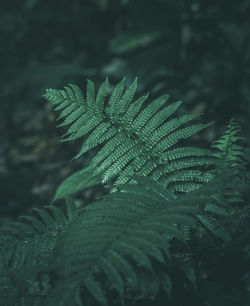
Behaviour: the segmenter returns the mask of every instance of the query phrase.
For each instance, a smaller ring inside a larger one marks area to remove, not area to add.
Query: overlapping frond
[[[149,288],[141,288],[142,280],[140,273],[146,270],[153,278],[155,274],[152,258],[163,264],[170,264],[169,240],[173,237],[185,242],[184,236],[177,224],[188,225],[195,228],[196,221],[192,216],[199,211],[198,196],[195,201],[191,201],[187,206],[186,201],[173,199],[170,193],[166,191],[159,185],[150,179],[137,177],[139,184],[126,184],[122,186],[121,192],[115,192],[84,208],[77,222],[72,223],[69,230],[57,247],[54,256],[53,269],[58,272],[59,280],[55,284],[55,289],[47,300],[48,305],[53,305],[59,295],[63,298],[61,305],[67,305],[75,296],[77,288],[86,288],[93,297],[102,305],[109,305],[107,298],[110,288],[116,291],[119,296],[119,300],[123,301],[126,297],[126,288],[131,287],[137,293],[146,295]],[[152,285],[158,288],[155,293],[163,286],[164,279],[170,281],[170,276],[166,275],[161,278],[155,279]],[[67,287],[70,282],[71,288]],[[67,283],[62,281],[68,279]]]
[[[60,295],[62,303],[58,305],[66,305],[76,298],[76,293],[80,299],[88,298],[82,294],[87,291],[101,305],[109,305],[109,293],[117,294],[120,302],[127,298],[126,292],[131,291],[140,296],[146,298],[149,292],[156,295],[160,288],[168,290],[171,286],[171,278],[166,269],[159,271],[154,261],[166,267],[172,266],[172,257],[170,249],[171,241],[176,240],[183,242],[186,246],[186,227],[197,230],[200,223],[206,230],[223,239],[229,239],[230,235],[215,227],[215,218],[205,213],[203,209],[207,203],[213,204],[215,200],[231,182],[229,172],[221,174],[198,190],[173,198],[172,193],[150,178],[136,176],[137,184],[125,184],[119,187],[119,191],[102,197],[96,202],[82,209],[79,218],[70,227],[56,248],[52,264],[53,270],[57,271],[58,279],[55,283],[55,287],[45,302],[52,306]],[[142,279],[145,274],[150,275],[151,281],[146,286]],[[62,280],[68,279],[67,283]],[[71,284],[70,289],[67,284]]]
[[[169,240],[173,238],[186,242],[181,230],[177,225],[188,225],[195,228],[196,220],[191,216],[200,211],[197,200],[186,205],[186,201],[178,201],[171,198],[171,194],[149,178],[138,178],[139,185],[129,184],[124,185],[122,191],[103,197],[97,202],[83,208],[79,215],[71,199],[67,199],[66,213],[55,206],[48,206],[49,211],[37,208],[38,218],[29,216],[22,217],[22,222],[14,223],[8,228],[4,228],[1,233],[0,272],[0,279],[3,285],[0,289],[0,298],[13,302],[19,300],[18,291],[23,290],[21,295],[25,305],[62,305],[77,304],[77,300],[82,301],[91,296],[101,305],[108,305],[108,294],[112,288],[122,301],[127,298],[126,294],[128,287],[137,296],[147,297],[149,291],[155,296],[161,287],[169,290],[171,281],[170,275],[155,272],[153,259],[164,265],[170,264],[171,255],[169,251]],[[151,282],[144,282],[142,276],[146,273],[151,278]],[[10,284],[12,275],[15,275],[15,284]],[[145,186],[144,193],[141,185]]]
[[[34,209],[38,212],[38,217],[28,216],[21,216],[20,221],[11,223],[7,226],[2,228],[0,232],[0,299],[1,305],[43,305],[42,301],[49,293],[52,287],[50,269],[50,262],[53,256],[54,250],[57,244],[62,238],[70,222],[76,218],[77,212],[74,204],[71,199],[66,199],[66,215],[62,210],[55,206],[47,206],[47,211],[44,209]]]

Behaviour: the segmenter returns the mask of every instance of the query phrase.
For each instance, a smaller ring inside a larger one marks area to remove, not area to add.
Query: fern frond
[[[58,272],[59,280],[55,285],[55,289],[46,301],[51,306],[60,295],[63,301],[61,305],[66,305],[74,296],[78,287],[82,293],[86,287],[90,294],[102,305],[108,305],[108,292],[113,289],[118,293],[120,302],[126,299],[126,293],[129,287],[137,293],[148,291],[140,287],[142,285],[141,272],[151,273],[154,281],[155,295],[161,287],[168,292],[171,276],[166,272],[162,276],[153,264],[153,259],[164,265],[171,265],[172,258],[170,250],[170,244],[173,239],[181,241],[186,245],[187,227],[197,230],[200,223],[208,231],[221,238],[230,239],[216,223],[216,219],[205,214],[202,208],[208,203],[213,201],[212,195],[222,192],[224,186],[230,185],[230,179],[226,173],[204,185],[198,190],[176,198],[172,198],[172,193],[150,178],[135,176],[137,184],[124,184],[119,187],[119,191],[102,197],[95,203],[83,208],[77,221],[72,224],[68,232],[57,246],[54,256],[53,269]],[[71,284],[71,289],[61,281],[66,278]],[[169,286],[165,284],[166,278]],[[154,279],[153,275],[158,276]]]
[[[46,301],[47,305],[53,305],[59,295],[62,299],[62,303],[57,305],[67,305],[73,298],[78,287],[81,293],[86,288],[93,297],[102,305],[108,305],[107,294],[111,287],[119,294],[121,302],[125,297],[125,288],[131,287],[136,291],[142,292],[146,290],[141,288],[141,280],[138,268],[149,273],[155,273],[152,262],[152,258],[163,264],[170,263],[171,256],[169,250],[170,238],[180,239],[185,244],[185,239],[181,230],[176,224],[188,225],[195,228],[196,220],[192,216],[200,211],[197,202],[189,205],[180,204],[171,198],[171,194],[149,178],[137,177],[138,185],[130,184],[123,185],[120,191],[101,198],[99,201],[83,208],[78,219],[70,225],[70,229],[56,247],[52,263],[53,269],[59,274],[53,291]],[[157,280],[156,285],[160,288],[163,281]],[[70,289],[66,283],[63,279],[71,284]],[[142,190],[142,183],[146,189]]]
[[[133,101],[137,87],[137,79],[124,91],[125,77],[111,92],[110,96],[107,100],[109,90],[108,79],[101,85],[96,96],[93,82],[87,80],[87,87],[86,100],[82,95],[80,89],[76,86],[69,85],[63,90],[47,90],[44,96],[50,103],[57,105],[56,109],[61,111],[59,118],[66,118],[61,126],[70,125],[62,141],[76,140],[87,136],[79,152],[74,158],[78,158],[89,150],[101,145],[100,149],[90,164],[96,169],[97,174],[102,172],[102,182],[106,183],[115,178],[114,187],[132,180],[134,174],[151,176],[155,180],[162,182],[168,178],[170,173],[175,173],[173,182],[180,191],[183,180],[176,180],[184,176],[190,181],[194,178],[187,173],[195,167],[205,167],[212,163],[208,156],[208,150],[186,147],[174,148],[178,142],[191,136],[210,125],[210,124],[189,124],[200,115],[185,115],[178,117],[175,114],[182,102],[167,103],[169,96],[164,95],[145,105],[148,95],[142,96]],[[187,157],[199,157],[195,162]],[[188,191],[188,183],[185,190]],[[192,189],[196,188],[193,183]]]
[[[48,206],[46,210],[37,209],[38,217],[22,217],[23,222],[14,223],[0,232],[0,279],[3,285],[0,289],[0,297],[15,304],[19,297],[20,290],[24,302],[28,305],[36,304],[47,305],[75,305],[95,300],[97,305],[110,305],[110,295],[116,294],[122,304],[126,299],[154,298],[161,288],[170,295],[171,281],[171,276],[168,272],[173,263],[173,255],[170,247],[173,241],[179,241],[187,248],[190,228],[202,234],[199,224],[204,229],[223,239],[229,239],[230,237],[214,216],[225,214],[214,205],[214,200],[218,200],[224,189],[232,185],[232,168],[221,173],[197,190],[184,195],[174,196],[172,192],[150,178],[141,176],[135,175],[136,184],[129,183],[119,186],[119,191],[99,198],[97,202],[77,210],[72,198],[66,198],[66,214],[56,206]],[[15,277],[15,284],[11,283],[13,274]]]
[[[230,165],[234,166],[239,164],[242,163],[243,150],[242,146],[237,143],[243,139],[243,137],[239,135],[241,134],[241,129],[238,123],[233,119],[231,119],[227,125],[226,129],[223,135],[217,140],[212,143],[211,148],[217,150],[212,153],[212,157],[213,156],[218,159],[218,163]]]
[[[23,305],[39,305],[52,288],[50,270],[50,262],[53,257],[53,253],[57,243],[61,240],[63,235],[73,218],[76,218],[76,209],[72,202],[67,199],[67,211],[66,215],[56,206],[47,206],[47,211],[40,209],[35,209],[40,217],[24,216],[19,217],[20,222],[13,222],[7,227],[2,228],[0,232],[0,301],[6,299],[5,305],[18,305],[21,296]],[[6,275],[5,279],[1,278],[4,272]]]
[[[229,168],[235,169],[231,176],[232,183],[230,188],[224,190],[224,193],[215,197],[214,198],[214,204],[212,207],[209,203],[206,209],[208,211],[212,214],[216,214],[218,216],[223,216],[228,213],[228,214],[233,215],[237,210],[237,206],[243,202],[243,189],[241,191],[240,182],[236,179],[240,177],[240,171],[243,167],[244,163],[242,158],[243,154],[243,148],[240,142],[244,139],[240,135],[241,129],[238,123],[233,119],[231,119],[228,124],[224,133],[220,138],[212,143],[211,147],[213,150],[211,153],[211,157],[216,160],[214,161],[217,167],[217,172],[225,171]]]

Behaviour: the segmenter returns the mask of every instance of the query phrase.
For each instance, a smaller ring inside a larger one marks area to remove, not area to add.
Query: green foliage
[[[250,129],[249,123],[250,35],[249,19],[250,13],[250,1],[202,1],[130,0],[57,1],[25,0],[5,3],[1,12],[2,25],[0,30],[2,66],[0,78],[1,86],[1,126],[3,131],[0,154],[1,192],[1,223],[6,224],[9,217],[41,205],[60,180],[59,174],[67,170],[61,166],[68,159],[66,143],[46,152],[47,143],[53,145],[53,133],[46,125],[37,99],[41,88],[59,88],[68,80],[74,84],[80,77],[89,75],[99,83],[105,74],[117,81],[126,74],[125,89],[137,74],[141,82],[136,91],[140,94],[147,88],[151,89],[150,98],[144,97],[132,108],[137,98],[133,98],[127,118],[135,119],[151,104],[155,97],[167,91],[176,99],[185,96],[185,104],[164,102],[145,124],[146,137],[140,132],[129,140],[124,130],[96,145],[97,138],[103,130],[103,136],[124,126],[115,118],[111,118],[108,103],[112,89],[108,86],[107,99],[102,99],[105,95],[105,85],[94,101],[98,101],[100,108],[91,112],[91,105],[87,104],[86,112],[80,105],[83,98],[92,102],[93,84],[88,85],[89,95],[77,95],[76,87],[63,90],[66,107],[59,111],[68,113],[61,119],[68,120],[70,124],[63,126],[73,130],[64,138],[75,137],[84,142],[82,151],[95,150],[91,165],[74,173],[59,186],[54,199],[59,199],[103,182],[114,193],[117,189],[120,194],[124,183],[136,183],[136,174],[152,178],[176,201],[192,195],[212,182],[211,197],[201,202],[202,209],[194,217],[199,226],[191,228],[189,224],[181,224],[177,227],[189,243],[202,242],[203,255],[196,258],[197,267],[190,264],[196,251],[180,251],[177,267],[186,271],[186,277],[196,284],[195,291],[176,270],[171,271],[176,258],[170,249],[172,262],[166,261],[166,273],[162,275],[154,259],[149,258],[157,280],[161,276],[166,280],[160,284],[172,297],[183,296],[183,301],[170,300],[169,305],[250,305],[249,295],[236,302],[231,294],[234,290],[239,297],[239,287],[243,278],[239,270],[244,271],[249,286],[249,216],[249,179],[242,178],[245,160],[250,161],[250,151],[247,147],[242,158],[237,124],[231,121],[222,136],[212,144],[210,151],[184,144],[192,138],[186,137],[171,144],[176,138],[179,131],[185,136],[190,132],[192,121],[197,125],[196,118],[189,115],[182,120],[191,119],[178,127],[181,120],[176,111],[207,112],[206,122],[216,120],[216,128],[212,127],[203,139],[217,137],[223,125],[233,116],[243,128],[248,142]],[[56,220],[52,211],[46,209],[47,218],[36,217],[34,224],[43,236],[33,230],[31,221],[25,220],[20,224],[5,226],[3,251],[0,255],[1,292],[0,305],[26,305],[45,304],[44,300],[59,286],[61,272],[46,265],[53,262],[54,244],[59,245],[63,235],[55,234],[58,240],[45,233],[47,225],[53,233],[57,232],[53,226]],[[139,273],[133,258],[127,258],[140,283],[144,283],[145,289],[135,288],[133,305],[148,292],[147,297],[155,296],[159,283],[153,280],[152,272]],[[70,266],[70,270],[76,277],[76,304],[96,305],[85,291],[85,284],[77,285],[80,275]],[[221,267],[227,267],[221,273],[225,279],[235,281],[228,288],[218,279],[211,285],[212,271],[220,271]],[[225,190],[220,178],[227,168],[237,172],[229,175],[233,182]],[[199,301],[190,301],[184,297],[196,296],[203,292],[198,285],[208,280],[206,289]],[[208,244],[210,235],[212,240],[223,239],[221,250],[213,250],[214,243]],[[58,178],[46,174],[46,169],[58,164]],[[151,150],[150,143],[162,136],[164,152],[156,144]],[[230,256],[240,250],[240,256],[233,258],[227,266],[224,254]],[[57,230],[65,228],[70,242],[70,222],[66,225],[61,217],[62,226]],[[98,126],[94,126],[99,113],[104,113],[104,118]],[[173,127],[173,131],[159,130],[165,123]],[[84,124],[75,129],[74,125],[81,118]],[[165,107],[172,109],[173,113],[167,117]],[[230,245],[235,243],[239,246],[224,249],[225,244]],[[71,285],[62,279],[62,289]],[[132,130],[135,123],[124,119]],[[232,298],[221,298],[223,290]],[[125,301],[130,291],[124,288]],[[108,273],[97,280],[109,279]],[[167,242],[172,247],[176,239],[172,239]],[[189,288],[188,296],[183,295],[185,288]],[[203,271],[202,266],[206,261],[210,261]],[[113,288],[121,295],[120,286]],[[176,278],[183,286],[176,287]],[[14,237],[21,240],[12,245]],[[134,187],[141,197],[145,194]],[[218,262],[212,261],[213,257],[221,258]],[[138,304],[146,306],[148,299]],[[70,122],[77,113],[80,117]],[[22,241],[28,240],[29,249]],[[148,187],[138,183],[142,190]],[[30,239],[32,233],[36,236],[35,240]],[[90,136],[94,143],[87,143]],[[104,287],[100,292],[109,292]],[[118,89],[116,96],[120,102]],[[79,100],[79,109],[75,108]]]
[[[222,136],[217,140],[212,143],[211,148],[217,150],[217,152],[214,152],[213,155],[214,156],[220,160],[220,163],[222,159],[223,160],[225,164],[230,164],[234,166],[242,162],[243,152],[243,147],[237,143],[243,139],[244,138],[238,134],[242,131],[241,130],[239,124],[233,119],[231,119],[227,126],[226,130],[223,136]]]
[[[87,84],[86,97],[81,93],[79,87],[72,85],[66,86],[64,90],[58,90],[48,89],[43,96],[55,106],[55,110],[62,112],[57,119],[65,119],[59,126],[69,126],[63,141],[75,140],[88,135],[75,158],[100,145],[101,147],[91,163],[98,174],[102,172],[102,182],[106,183],[115,178],[114,186],[130,182],[134,174],[151,176],[154,180],[158,181],[165,187],[171,189],[173,193],[178,192],[186,192],[197,189],[201,183],[209,181],[214,175],[209,171],[196,169],[199,167],[213,165],[214,161],[209,157],[210,151],[202,148],[174,146],[179,142],[195,134],[211,124],[191,123],[200,115],[183,115],[178,118],[175,114],[182,102],[166,103],[169,95],[164,95],[154,100],[143,108],[148,95],[140,97],[133,101],[137,86],[137,79],[124,92],[124,79],[116,85],[108,100],[109,87],[107,78],[95,95],[94,84],[89,80]]]
[[[71,199],[66,198],[67,208],[66,216],[57,206],[49,206],[52,215],[44,210],[38,210],[39,217],[21,217],[26,223],[14,223],[1,231],[1,282],[0,297],[6,304],[37,305],[77,305],[77,300],[96,299],[100,305],[108,305],[109,290],[117,292],[120,303],[126,298],[126,291],[130,290],[134,297],[141,296],[145,299],[150,291],[153,298],[161,288],[171,294],[171,275],[168,271],[171,267],[173,260],[169,249],[173,237],[186,244],[183,228],[187,226],[197,230],[196,213],[202,213],[201,208],[206,201],[211,200],[211,193],[218,193],[229,183],[221,174],[218,178],[198,190],[181,196],[177,199],[172,198],[171,194],[160,185],[146,177],[137,177],[138,185],[128,184],[121,186],[120,192],[113,193],[86,207],[77,212]],[[160,271],[154,260],[168,269]]]
[[[167,94],[144,105],[148,95],[139,97],[134,101],[137,85],[137,79],[124,91],[125,78],[110,91],[107,78],[96,92],[93,81],[88,81],[85,96],[76,85],[66,86],[64,90],[47,89],[44,97],[55,106],[55,110],[61,112],[58,118],[64,121],[58,126],[69,126],[64,136],[66,141],[85,138],[77,158],[89,150],[95,148],[96,154],[88,167],[75,173],[59,187],[54,199],[71,195],[79,190],[116,179],[108,195],[100,197],[95,202],[78,209],[72,197],[66,197],[66,211],[53,205],[43,209],[35,209],[38,215],[21,217],[22,221],[13,223],[1,229],[0,238],[0,302],[4,305],[44,305],[48,306],[85,305],[129,305],[132,300],[155,299],[162,290],[170,297],[175,283],[177,249],[174,244],[179,244],[192,255],[189,241],[206,239],[208,233],[218,241],[226,243],[231,242],[231,236],[221,219],[235,217],[237,196],[232,200],[235,194],[234,189],[240,184],[237,180],[241,172],[241,147],[235,143],[240,139],[237,123],[230,122],[225,133],[212,147],[220,151],[216,153],[208,149],[176,145],[181,141],[195,134],[209,125],[193,122],[198,115],[176,115],[180,102],[166,104]],[[198,276],[190,265],[179,265],[190,285],[197,287]]]
[[[59,154],[39,154],[36,141],[53,142],[53,133],[46,121],[46,108],[41,108],[39,98],[41,89],[50,87],[59,89],[68,79],[72,83],[78,82],[79,78],[92,77],[99,85],[105,74],[117,82],[125,74],[129,83],[136,75],[140,78],[139,92],[144,92],[147,88],[151,88],[151,99],[167,91],[175,99],[186,98],[181,110],[206,112],[205,122],[216,121],[216,128],[212,127],[205,137],[217,138],[222,128],[231,117],[236,118],[247,134],[250,129],[248,125],[249,109],[249,65],[250,61],[249,24],[250,7],[249,0],[235,1],[182,1],[150,0],[136,1],[122,0],[68,1],[64,0],[51,2],[27,0],[28,1],[15,1],[15,5],[8,3],[3,8],[1,17],[3,21],[0,33],[3,60],[0,78],[2,91],[1,116],[2,128],[7,131],[11,128],[12,132],[2,136],[1,170],[7,168],[3,181],[1,197],[4,202],[18,203],[14,205],[6,205],[1,208],[2,218],[11,217],[31,208],[34,201],[40,206],[51,193],[36,185],[37,180],[30,179],[40,164],[41,176],[40,181],[48,179],[43,158],[49,163],[58,162],[59,155],[62,159],[62,163],[66,164],[68,157],[65,143],[54,148],[62,148]],[[60,180],[54,177],[47,183],[48,189],[54,189]],[[35,189],[35,193],[31,196],[28,191]],[[49,121],[53,115],[47,112]],[[18,192],[12,193],[13,185]],[[25,164],[29,159],[31,168]],[[6,172],[18,174],[13,177]],[[21,93],[22,99],[16,98]],[[41,34],[37,40],[37,33]],[[22,177],[21,183],[18,177]]]
[[[19,222],[10,223],[9,225],[1,229],[0,236],[0,280],[1,284],[0,289],[0,305],[41,305],[43,299],[48,295],[52,288],[51,277],[50,263],[53,257],[56,246],[64,235],[71,222],[76,219],[78,213],[76,207],[71,199],[66,199],[66,213],[63,213],[61,209],[53,205],[47,206],[48,210],[42,209],[33,209],[38,212],[38,217],[30,216],[21,216]]]

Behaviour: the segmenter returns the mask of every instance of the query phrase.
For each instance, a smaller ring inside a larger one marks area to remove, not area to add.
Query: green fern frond
[[[172,183],[176,185],[176,189],[181,190],[180,186],[183,181],[182,177],[186,175],[186,180],[193,180],[194,175],[190,177],[189,172],[196,167],[204,167],[212,163],[208,155],[208,150],[186,147],[174,148],[178,142],[191,136],[210,125],[197,123],[190,124],[201,114],[177,116],[175,114],[182,102],[167,103],[169,96],[164,95],[145,105],[148,95],[142,96],[133,101],[137,87],[137,79],[124,91],[125,78],[116,85],[108,99],[109,87],[107,78],[96,94],[93,82],[87,80],[86,98],[83,97],[79,87],[70,85],[63,90],[46,90],[45,99],[57,106],[55,110],[61,111],[59,118],[65,118],[61,126],[70,125],[62,141],[81,139],[86,136],[83,144],[79,152],[74,158],[78,158],[83,154],[99,145],[102,146],[91,163],[97,174],[102,172],[102,182],[106,183],[115,178],[114,187],[132,180],[134,174],[147,175],[160,182],[166,182],[167,178],[174,177]],[[203,180],[196,180],[197,184],[192,186],[193,190]],[[200,156],[196,160],[186,157],[195,157]],[[188,184],[184,190],[188,191]]]
[[[68,199],[66,199],[67,211],[66,215],[57,206],[47,206],[48,211],[40,209],[35,209],[40,217],[24,216],[19,217],[20,221],[11,223],[6,227],[2,228],[0,232],[0,289],[0,301],[6,300],[5,305],[18,305],[22,301],[22,305],[42,305],[42,301],[52,288],[50,270],[50,262],[53,257],[54,250],[70,223],[77,215],[75,205]],[[1,278],[5,273],[5,279]]]
[[[216,219],[205,212],[204,207],[209,208],[205,203],[211,203],[210,208],[216,195],[220,195],[230,184],[231,169],[216,177],[208,183],[203,185],[200,189],[174,198],[172,193],[148,177],[134,176],[138,184],[125,184],[120,186],[117,192],[99,198],[97,202],[83,208],[78,219],[70,225],[70,230],[64,236],[56,248],[52,265],[54,271],[58,271],[59,280],[55,284],[55,288],[46,301],[49,306],[54,304],[58,296],[62,297],[62,306],[67,304],[73,299],[77,290],[83,293],[85,287],[100,305],[109,305],[107,296],[110,290],[115,290],[119,296],[119,300],[123,301],[129,288],[135,293],[148,291],[142,288],[142,275],[146,270],[154,280],[154,289],[150,288],[156,294],[161,288],[169,292],[169,286],[166,286],[166,280],[171,283],[171,276],[166,272],[162,276],[153,263],[153,259],[164,265],[171,266],[172,256],[170,249],[171,240],[178,240],[187,245],[188,231],[192,228],[197,231],[200,224],[207,231],[220,238],[226,240],[230,239],[230,235],[223,231]],[[71,285],[70,289],[62,279],[67,279]],[[214,210],[214,215],[218,212]]]
[[[243,168],[244,163],[243,158],[243,147],[241,143],[244,138],[240,135],[241,133],[241,129],[238,123],[233,119],[231,119],[228,124],[224,133],[220,138],[212,143],[211,147],[213,150],[211,156],[215,159],[215,163],[217,167],[217,171],[224,171],[228,168],[234,168],[235,172],[233,173],[231,179],[236,182],[231,185],[231,188],[225,190],[223,194],[219,196],[215,199],[216,203],[216,207],[210,208],[211,212],[214,211],[218,215],[224,216],[226,211],[231,215],[237,212],[237,206],[243,202],[243,190],[241,190],[240,183],[236,181],[236,178],[240,176],[240,172]]]
[[[118,292],[121,301],[125,299],[125,288],[132,287],[136,292],[145,290],[140,288],[141,280],[138,268],[146,270],[150,273],[155,273],[152,262],[152,258],[163,264],[170,263],[171,255],[169,249],[170,238],[179,239],[186,244],[182,231],[176,224],[188,225],[195,228],[197,222],[192,216],[200,211],[198,203],[200,197],[196,197],[197,201],[188,205],[181,200],[179,201],[171,198],[171,194],[160,185],[146,177],[136,177],[138,184],[126,184],[122,186],[120,191],[101,198],[98,202],[83,208],[78,219],[70,225],[70,229],[56,247],[52,264],[52,269],[58,273],[58,280],[53,291],[46,301],[47,305],[53,305],[58,297],[62,298],[62,303],[57,305],[66,305],[74,298],[76,290],[80,287],[82,292],[85,287],[93,297],[102,305],[108,305],[107,294],[110,287]],[[160,289],[162,281],[158,280]],[[72,284],[70,289],[66,283]],[[68,283],[61,281],[66,278]]]
[[[223,213],[214,206],[214,200],[219,199],[224,189],[232,185],[232,168],[221,173],[197,190],[183,195],[174,196],[172,192],[148,177],[135,176],[136,184],[125,184],[120,186],[118,191],[99,198],[97,202],[77,210],[72,198],[66,198],[66,214],[56,206],[48,206],[47,210],[37,209],[38,217],[22,217],[23,222],[14,223],[8,227],[2,229],[0,236],[0,279],[3,285],[0,289],[0,297],[8,301],[18,301],[20,292],[25,305],[41,305],[54,306],[75,305],[95,300],[97,305],[109,305],[110,294],[116,293],[121,304],[128,299],[136,299],[149,297],[154,298],[160,289],[170,293],[171,283],[171,276],[168,272],[173,263],[173,258],[170,246],[173,241],[180,241],[186,248],[190,239],[189,229],[202,233],[199,229],[199,224],[204,229],[223,239],[230,239],[214,215]],[[15,284],[11,283],[13,274],[15,278]]]
[[[238,142],[243,140],[243,136],[240,136],[241,130],[241,129],[238,123],[233,119],[231,119],[227,125],[226,129],[223,135],[217,140],[212,143],[211,148],[217,150],[212,153],[212,157],[213,156],[218,159],[218,163],[230,165],[234,166],[238,165],[242,163],[243,149],[242,145],[238,144]]]

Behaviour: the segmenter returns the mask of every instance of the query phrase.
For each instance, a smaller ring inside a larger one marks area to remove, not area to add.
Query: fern
[[[243,156],[243,146],[238,143],[243,140],[243,136],[240,136],[241,129],[238,123],[233,119],[231,119],[227,125],[225,133],[217,140],[212,143],[211,148],[215,151],[212,155],[217,158],[219,163],[222,163],[226,165],[236,166],[243,162],[242,158]]]
[[[243,191],[237,187],[241,185],[239,181],[237,182],[236,178],[239,179],[244,166],[243,155],[244,149],[240,142],[244,139],[240,134],[241,130],[239,124],[233,119],[231,119],[228,124],[224,133],[219,139],[214,141],[211,145],[212,150],[211,156],[216,157],[215,163],[217,167],[217,171],[225,171],[228,169],[234,169],[234,174],[232,174],[232,179],[234,182],[230,188],[225,189],[223,194],[213,196],[213,203],[207,203],[205,207],[205,211],[208,212],[208,215],[197,216],[198,220],[208,229],[215,234],[227,240],[229,236],[228,232],[235,231],[232,229],[236,226],[231,224],[231,228],[225,228],[223,224],[227,225],[228,220],[234,219],[235,224],[238,222],[237,218],[232,217],[239,214],[239,207],[244,202],[243,198],[244,196]],[[229,216],[233,218],[225,218]]]
[[[10,224],[0,230],[0,303],[4,305],[44,305],[48,306],[85,305],[109,305],[114,302],[119,305],[125,305],[132,300],[149,298],[154,299],[160,291],[171,294],[175,261],[174,243],[178,242],[191,251],[189,241],[194,238],[204,238],[208,232],[216,239],[230,241],[231,237],[229,228],[230,220],[235,220],[237,205],[240,198],[235,190],[239,184],[238,177],[242,167],[239,127],[234,121],[230,122],[223,136],[211,145],[212,150],[193,147],[178,146],[178,141],[186,139],[209,125],[194,122],[198,115],[175,116],[181,102],[167,104],[168,95],[164,95],[145,105],[148,95],[134,99],[137,87],[137,79],[124,91],[125,78],[110,92],[107,78],[97,92],[93,82],[88,79],[85,97],[78,87],[74,85],[66,86],[64,90],[56,90],[48,89],[44,97],[55,106],[56,110],[61,112],[58,118],[64,121],[58,126],[69,126],[63,141],[85,138],[82,148],[75,158],[79,157],[91,149],[98,147],[96,154],[88,167],[75,173],[59,186],[54,199],[67,196],[79,190],[116,179],[109,194],[101,197],[95,202],[77,209],[75,203],[70,197],[66,197],[66,211],[53,205],[43,209],[35,209],[37,216],[20,217],[21,221]],[[187,279],[196,286],[196,275],[190,266],[182,266]]]
[[[59,280],[55,285],[55,289],[46,302],[52,306],[60,295],[64,301],[63,305],[67,305],[74,298],[77,287],[86,287],[100,304],[109,305],[106,297],[108,288],[112,288],[119,293],[120,301],[124,300],[125,288],[131,287],[138,293],[146,294],[140,286],[140,279],[137,271],[138,267],[148,270],[149,275],[155,276],[151,257],[162,263],[170,261],[168,241],[169,236],[184,240],[181,230],[176,227],[175,223],[187,224],[195,227],[195,221],[187,214],[191,215],[198,210],[197,205],[190,206],[179,205],[175,202],[172,202],[168,192],[166,192],[159,186],[150,181],[146,180],[148,188],[141,196],[141,185],[123,185],[121,193],[114,193],[94,204],[90,205],[83,209],[78,221],[74,223],[68,233],[57,247],[53,267],[59,274]],[[66,289],[65,277],[71,284],[71,290]],[[101,281],[100,272],[105,274],[106,281]],[[161,284],[157,285],[159,290]]]
[[[170,294],[171,282],[171,275],[163,267],[172,267],[172,258],[170,250],[170,244],[173,239],[177,239],[187,245],[183,228],[187,226],[197,230],[197,213],[202,214],[202,205],[211,198],[211,192],[215,193],[216,188],[220,189],[229,183],[221,176],[200,189],[182,196],[176,199],[159,184],[146,177],[136,177],[138,184],[126,184],[120,187],[119,191],[101,198],[97,202],[83,208],[77,212],[73,202],[66,198],[67,204],[66,216],[57,206],[48,206],[51,213],[38,209],[39,218],[26,216],[21,218],[27,222],[14,223],[2,230],[1,240],[1,275],[0,279],[4,281],[0,290],[0,297],[10,301],[23,301],[23,305],[67,305],[88,299],[93,301],[93,297],[100,305],[109,305],[110,292],[115,292],[121,303],[125,302],[128,297],[126,292],[130,291],[134,298],[147,297],[149,291],[154,296],[159,292],[160,288]],[[155,261],[159,264],[161,268],[157,268]],[[147,282],[148,277],[152,280]],[[3,290],[7,287],[8,291]]]
[[[72,116],[74,112],[70,106],[75,105],[77,108],[79,103],[85,106],[82,117],[89,116],[96,126],[92,131],[85,131],[90,134],[76,157],[80,156],[90,148],[89,144],[98,141],[102,146],[93,159],[90,166],[94,168],[96,175],[101,175],[103,183],[107,183],[110,179],[117,177],[110,191],[115,191],[119,185],[129,182],[134,182],[135,174],[151,177],[175,196],[179,193],[184,193],[199,189],[202,184],[208,182],[214,178],[215,172],[211,170],[211,166],[222,167],[229,166],[229,162],[240,163],[242,147],[236,143],[242,138],[238,135],[240,128],[232,119],[226,129],[225,134],[211,145],[211,149],[219,151],[215,152],[199,148],[189,147],[177,147],[176,144],[182,139],[186,139],[209,125],[192,123],[200,114],[174,116],[182,102],[166,103],[169,95],[164,95],[156,99],[143,108],[148,95],[140,97],[132,103],[137,87],[137,80],[135,80],[124,93],[124,79],[115,87],[106,104],[105,101],[109,91],[108,80],[106,79],[99,89],[95,100],[94,84],[88,80],[86,98],[85,100],[78,87],[72,86],[72,92],[67,86],[63,91],[53,90],[48,90],[44,97],[53,104],[63,105],[64,109],[58,119],[66,117],[60,126],[71,125],[66,134],[73,134],[65,140],[82,138],[82,133],[85,129],[85,121],[77,117],[75,122],[69,121],[69,117],[73,120]],[[197,217],[203,225],[210,224],[206,219],[213,220],[213,215],[227,216],[232,214],[234,210],[228,203],[239,201],[239,195],[234,191],[227,190],[227,195],[218,199],[216,205],[207,204],[206,210],[210,215],[206,217]],[[67,186],[63,185],[59,190],[65,190]],[[70,112],[65,112],[66,107],[70,108]],[[76,102],[73,97],[80,97]],[[105,133],[104,139],[100,133]],[[69,181],[74,180],[72,175]],[[101,101],[101,107],[97,107]]]
[[[94,83],[88,80],[85,98],[79,87],[72,85],[66,86],[64,90],[47,89],[43,97],[56,106],[55,110],[62,112],[57,119],[65,119],[59,126],[70,126],[64,136],[63,141],[75,140],[87,135],[80,151],[74,158],[78,158],[89,150],[101,144],[101,148],[93,159],[91,164],[95,169],[96,173],[102,173],[102,182],[106,183],[115,178],[114,187],[127,182],[131,182],[134,174],[151,176],[155,181],[159,181],[165,188],[170,185],[173,192],[186,192],[197,189],[201,183],[210,181],[214,176],[209,172],[202,171],[195,168],[214,164],[213,160],[208,158],[210,151],[205,149],[188,147],[174,147],[178,142],[193,135],[211,124],[190,123],[200,115],[185,115],[178,117],[173,117],[180,106],[182,102],[166,103],[169,95],[164,95],[145,105],[148,95],[140,97],[133,102],[137,87],[137,79],[124,91],[125,78],[115,87],[108,100],[109,86],[107,78],[95,95]]]

